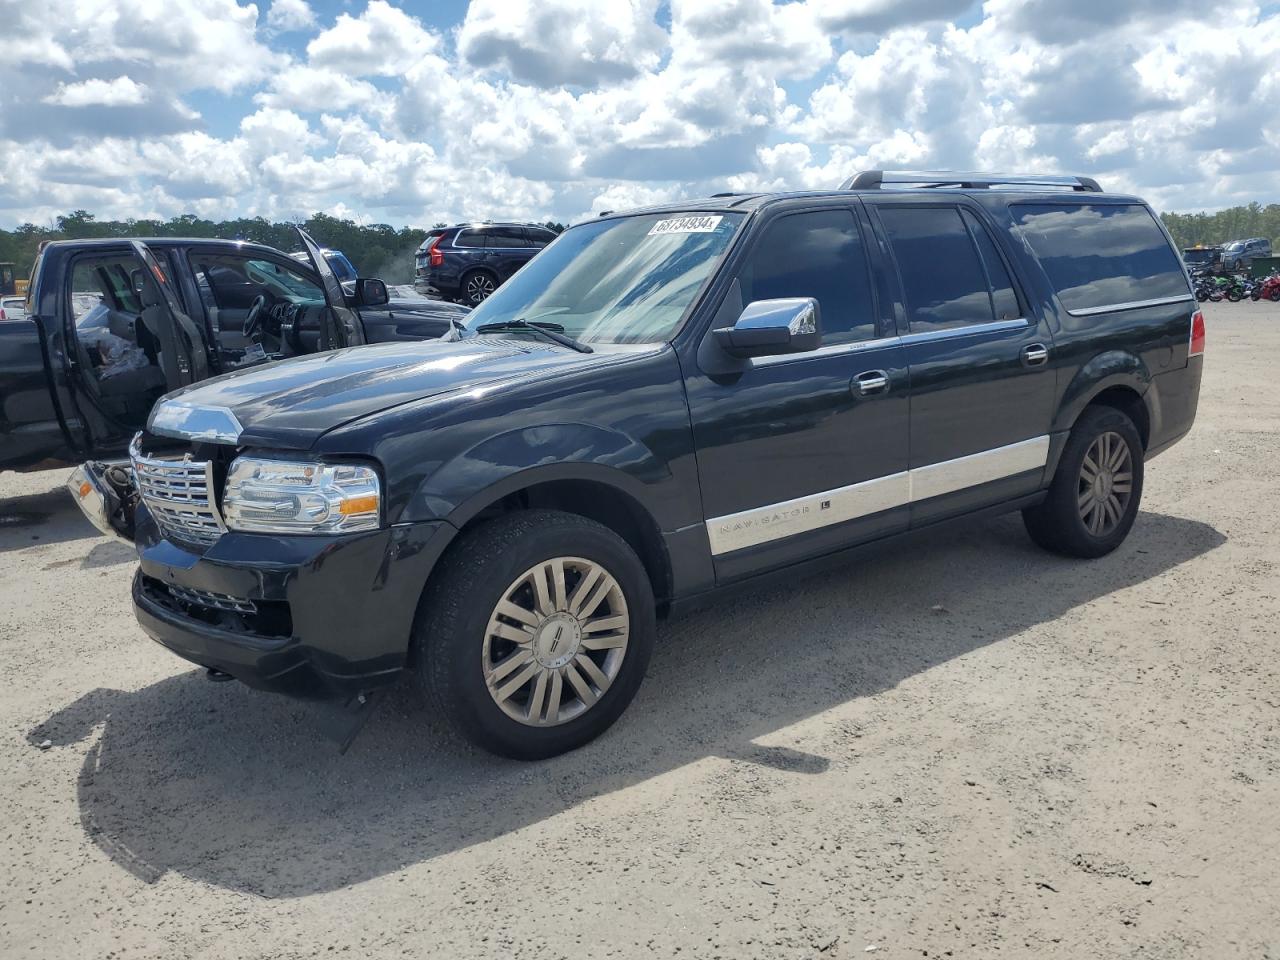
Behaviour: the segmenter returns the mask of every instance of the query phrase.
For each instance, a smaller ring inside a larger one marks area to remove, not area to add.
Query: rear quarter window
[[[1065,310],[1072,313],[1100,312],[1145,302],[1190,297],[1181,262],[1149,210],[1141,204],[1040,204],[1018,203],[1010,206],[1016,223],[1039,261]]]

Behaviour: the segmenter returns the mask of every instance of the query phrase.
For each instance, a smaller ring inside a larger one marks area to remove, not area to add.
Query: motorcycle
[[[1223,300],[1223,295],[1220,281],[1223,279],[1204,274],[1193,276],[1195,297],[1198,302],[1212,301],[1217,302]]]
[[[1242,277],[1238,275],[1234,275],[1228,278],[1223,278],[1222,292],[1229,301],[1234,302],[1238,302],[1248,295],[1247,281]]]
[[[1255,289],[1252,295],[1255,300],[1266,298],[1274,302],[1280,302],[1280,271],[1273,271],[1270,275],[1262,279],[1255,284]]]

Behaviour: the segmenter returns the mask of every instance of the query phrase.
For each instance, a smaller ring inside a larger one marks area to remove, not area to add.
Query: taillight
[[[1204,355],[1206,337],[1204,317],[1201,311],[1197,309],[1192,318],[1188,358]]]
[[[0,309],[0,321],[8,320],[4,310],[1,306]]]
[[[443,255],[442,251],[438,249],[438,245],[443,238],[443,235],[438,235],[432,239],[426,251],[429,256],[429,265],[432,267],[440,267],[443,263]]]

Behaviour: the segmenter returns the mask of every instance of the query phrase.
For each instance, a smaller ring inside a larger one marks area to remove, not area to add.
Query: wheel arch
[[[1115,350],[1099,354],[1080,367],[1064,391],[1053,425],[1051,451],[1045,474],[1045,484],[1051,480],[1070,432],[1086,409],[1095,405],[1108,406],[1126,413],[1135,422],[1145,450],[1160,426],[1157,394],[1151,389],[1152,373],[1142,358],[1132,352]]]
[[[1053,425],[1053,432],[1068,432],[1088,406],[1099,403],[1129,412],[1139,427],[1145,443],[1149,440],[1156,418],[1149,406],[1150,389],[1153,378],[1152,371],[1140,356],[1128,350],[1113,350],[1096,355],[1078,369],[1064,390]]]
[[[651,496],[643,483],[624,470],[598,463],[568,461],[541,465],[508,474],[448,507],[440,496],[424,496],[419,503],[430,503],[454,531],[439,562],[444,563],[449,549],[460,535],[495,517],[517,511],[537,508],[558,510],[592,519],[615,532],[637,553],[649,577],[660,612],[664,614],[673,590],[673,564],[662,529],[651,505]]]

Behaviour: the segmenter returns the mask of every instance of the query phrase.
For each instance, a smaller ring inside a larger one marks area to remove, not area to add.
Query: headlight
[[[254,457],[240,457],[233,462],[228,475],[223,503],[224,520],[229,530],[298,534],[354,532],[380,527],[380,481],[375,471],[367,466],[270,460]]]

